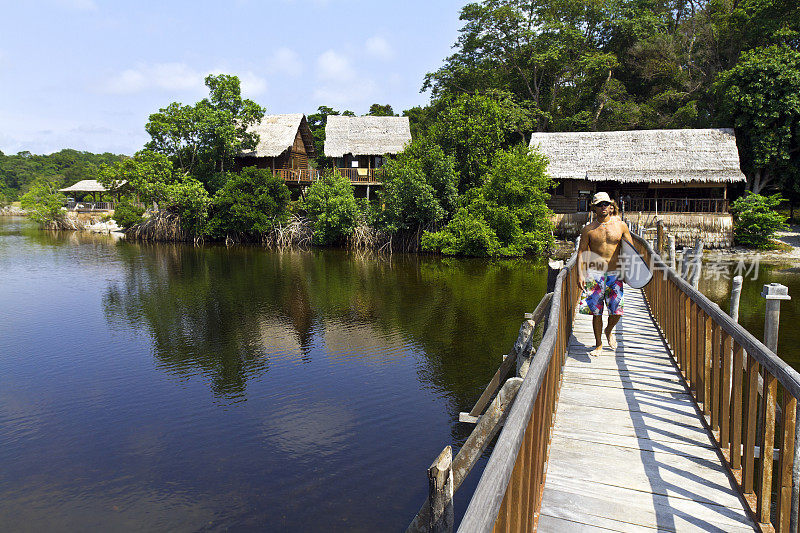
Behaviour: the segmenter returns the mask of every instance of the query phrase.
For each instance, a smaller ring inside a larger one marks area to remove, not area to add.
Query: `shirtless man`
[[[627,225],[616,216],[616,209],[607,193],[599,192],[593,196],[592,205],[595,215],[595,221],[582,228],[578,252],[578,284],[582,292],[579,307],[580,313],[593,315],[593,327],[596,344],[590,355],[597,356],[601,354],[603,346],[602,337],[604,331],[610,349],[616,350],[617,345],[613,330],[623,314],[623,285],[618,268],[618,260],[623,238],[632,243],[632,238]],[[608,305],[609,313],[608,325],[603,332],[602,318],[604,305]]]

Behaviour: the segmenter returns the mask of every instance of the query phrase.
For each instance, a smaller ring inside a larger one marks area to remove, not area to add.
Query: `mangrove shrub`
[[[114,211],[113,218],[120,228],[127,229],[142,221],[142,216],[145,210],[142,206],[132,203],[129,199],[125,198],[116,205]]]
[[[507,150],[498,150],[493,157],[491,167],[482,186],[472,190],[463,196],[464,205],[443,230],[434,233],[426,232],[422,240],[423,249],[441,252],[450,255],[482,255],[519,256],[527,253],[542,254],[553,244],[552,223],[550,219],[551,212],[546,203],[552,183],[545,173],[546,159],[522,144]]]
[[[66,197],[58,191],[54,183],[45,179],[41,179],[34,182],[28,191],[21,198],[21,207],[27,211],[29,217],[43,226],[52,226],[57,224],[65,218],[66,211],[62,208],[66,201]]]
[[[731,211],[734,216],[734,240],[738,244],[760,248],[769,247],[776,232],[786,227],[787,217],[777,211],[778,205],[783,201],[779,194],[768,196],[747,192],[745,196],[738,198],[731,206]]]
[[[248,239],[258,239],[269,233],[276,224],[285,222],[287,215],[287,208],[290,197],[290,192],[283,179],[275,176],[270,170],[253,167],[246,167],[239,173],[231,173],[224,186],[213,197],[213,213],[209,230],[212,235],[221,237],[233,234]]]
[[[357,201],[354,196],[354,190],[348,178],[342,176],[337,170],[323,176],[309,187],[303,205],[314,227],[314,244],[323,245],[341,244],[351,235],[362,214]]]

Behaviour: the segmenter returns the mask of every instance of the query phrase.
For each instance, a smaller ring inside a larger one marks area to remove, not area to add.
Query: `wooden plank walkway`
[[[701,421],[701,417],[665,347],[647,309],[641,291],[625,286],[625,313],[617,328],[618,349],[615,356],[606,346],[603,355],[594,358],[588,355],[594,344],[590,315],[577,315],[572,336],[556,415],[538,531],[723,531],[727,532],[754,531],[754,526]]]

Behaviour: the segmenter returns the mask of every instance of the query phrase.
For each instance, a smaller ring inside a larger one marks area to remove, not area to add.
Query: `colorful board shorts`
[[[609,315],[623,315],[623,282],[620,278],[620,272],[614,271],[602,272],[588,269],[584,287],[579,305],[579,314],[603,315],[604,304],[608,304]]]

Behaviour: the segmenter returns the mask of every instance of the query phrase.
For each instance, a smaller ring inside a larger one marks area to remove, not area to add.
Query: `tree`
[[[719,76],[717,86],[722,102],[721,106],[726,118],[732,122],[737,129],[740,149],[743,153],[743,165],[748,176],[748,189],[757,194],[766,188],[777,183],[789,189],[795,189],[800,181],[800,53],[785,46],[771,46],[745,52],[737,65]]]
[[[309,217],[314,225],[314,243],[320,245],[341,244],[351,235],[358,222],[361,212],[353,192],[353,187],[347,178],[340,175],[335,169],[333,172],[325,175],[310,186],[306,194],[303,204]]]
[[[21,207],[27,211],[29,217],[43,226],[48,227],[57,224],[65,218],[65,212],[62,208],[66,201],[66,197],[58,191],[54,183],[45,179],[40,179],[31,185],[30,189],[21,198]]]
[[[392,233],[400,231],[418,231],[440,222],[454,213],[457,196],[458,175],[455,169],[455,160],[429,139],[424,137],[415,139],[396,159],[387,161],[383,168],[383,187],[380,193],[383,210],[379,215],[380,222],[384,229]]]
[[[425,234],[422,241],[423,248],[452,255],[486,255],[519,256],[528,253],[539,255],[544,254],[552,244],[552,223],[550,219],[551,212],[546,204],[552,183],[545,173],[546,160],[540,153],[531,151],[526,145],[518,145],[508,150],[500,150],[494,155],[491,167],[482,186],[469,191],[463,198],[464,204],[444,229],[438,232]]]
[[[174,102],[150,116],[145,128],[151,138],[144,148],[168,156],[176,167],[200,180],[213,192],[224,184],[218,181],[219,175],[232,167],[234,157],[244,150],[254,149],[258,142],[258,134],[247,132],[248,127],[255,125],[262,119],[265,111],[261,106],[248,99],[242,99],[239,79],[235,76],[221,74],[206,76],[205,83],[209,90],[209,97],[191,106]]]
[[[481,95],[461,95],[454,97],[446,97],[442,99],[443,110],[437,117],[430,130],[431,140],[439,145],[445,153],[453,155],[460,178],[458,189],[462,193],[470,188],[480,185],[482,177],[489,169],[492,155],[506,144],[509,115],[508,110],[504,108],[494,99]]]
[[[201,182],[186,173],[174,168],[171,160],[166,155],[149,150],[141,150],[133,158],[125,160],[114,166],[105,166],[101,168],[99,181],[109,189],[122,180],[126,180],[133,194],[146,204],[156,204],[159,210],[179,217],[182,230],[187,231],[198,237],[205,234],[211,200],[210,196]]]
[[[394,111],[391,105],[387,104],[383,105],[375,103],[370,106],[369,111],[367,115],[374,116],[387,116],[392,117],[397,116]]]
[[[143,207],[132,202],[129,198],[126,198],[116,204],[114,211],[113,218],[120,228],[127,229],[141,222],[142,220],[142,216],[145,211]]]
[[[270,170],[246,167],[239,173],[231,175],[223,188],[216,193],[213,199],[213,216],[210,222],[210,234],[220,237],[232,235],[253,239],[261,238],[270,232],[277,223],[285,223],[290,192],[283,179],[274,176]]]
[[[731,206],[731,211],[734,216],[734,238],[737,243],[758,248],[768,248],[776,232],[786,227],[787,217],[778,213],[777,208],[783,200],[779,195],[765,196],[748,192],[745,196],[738,198]]]

